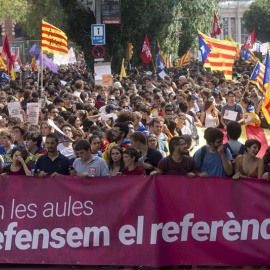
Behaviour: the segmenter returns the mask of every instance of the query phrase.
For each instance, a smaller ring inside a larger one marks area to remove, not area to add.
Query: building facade
[[[247,1],[241,1],[237,0],[239,1],[220,1],[218,5],[219,7],[221,19],[222,27],[221,39],[223,39],[227,36],[233,38],[236,42],[243,43],[244,41],[250,33],[247,32],[244,25],[243,19],[243,15],[244,13],[248,8],[255,0]]]

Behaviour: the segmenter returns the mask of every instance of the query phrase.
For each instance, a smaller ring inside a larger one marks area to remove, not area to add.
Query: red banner
[[[148,266],[183,265],[250,265],[269,265],[270,214],[269,210],[270,186],[269,181],[246,179],[235,181],[223,178],[200,178],[190,179],[178,176],[144,177],[90,178],[86,179],[67,177],[50,178],[44,179],[11,176],[0,180],[0,263],[96,265],[143,265]]]

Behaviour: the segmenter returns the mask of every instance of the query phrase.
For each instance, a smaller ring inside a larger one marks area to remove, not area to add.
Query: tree
[[[0,0],[0,10],[2,11],[1,14],[1,18],[6,19],[11,18],[17,21],[20,21],[25,20],[25,16],[27,12],[29,6],[27,0],[14,0],[10,1],[4,0]]]
[[[21,23],[24,35],[30,39],[34,39],[41,40],[41,23],[42,19],[64,31],[65,21],[65,13],[64,13],[59,0],[35,0],[30,3],[27,13],[25,17],[26,19]]]
[[[269,27],[270,23],[270,10],[269,1],[267,0],[256,0],[255,2],[251,4],[244,14],[243,17],[245,28],[251,33],[253,29],[256,29],[256,39],[260,40],[261,42],[265,42],[269,41],[270,37],[270,31]]]
[[[190,48],[197,49],[198,45],[197,30],[199,30],[205,33],[212,30],[214,14],[217,10],[218,0],[183,0],[181,2],[182,8],[181,10],[184,17],[182,28],[183,33],[180,37],[179,48],[179,55],[181,56]]]

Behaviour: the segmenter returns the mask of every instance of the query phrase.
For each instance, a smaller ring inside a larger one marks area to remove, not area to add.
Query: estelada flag
[[[52,25],[42,20],[42,36],[41,47],[42,51],[46,51],[50,52],[54,54],[65,55],[68,53],[67,41],[67,37],[65,33],[59,29]]]
[[[150,47],[148,39],[148,37],[146,34],[144,42],[140,56],[144,63],[147,64],[151,61],[152,61],[152,56]]]
[[[211,32],[211,36],[212,38],[217,35],[220,35],[221,33],[221,29],[219,24],[218,21],[216,14],[214,12],[214,20],[213,27]]]
[[[219,40],[212,38],[208,37],[204,34],[202,32],[198,31],[200,38],[204,41],[206,45],[204,48],[206,47],[210,49],[207,53],[207,57],[205,58],[204,67],[208,67],[211,68],[211,71],[222,71],[226,79],[231,80],[232,78],[232,71],[237,50],[237,44],[234,42],[229,41],[225,40]]]
[[[267,120],[268,124],[270,124],[270,56],[268,51],[267,53],[266,62],[265,66],[265,70],[263,82],[263,87],[265,94],[264,100],[262,106],[262,111],[266,120]]]
[[[244,49],[252,49],[255,42],[255,37],[256,31],[255,28],[249,36],[248,39],[244,41],[244,43],[242,47],[242,51]]]
[[[253,84],[255,84],[264,95],[266,95],[265,90],[263,86],[264,75],[265,71],[265,67],[262,63],[258,61],[256,65],[250,78],[250,82]]]
[[[188,50],[179,60],[176,65],[176,67],[180,67],[184,66],[189,65],[190,61],[190,51]]]

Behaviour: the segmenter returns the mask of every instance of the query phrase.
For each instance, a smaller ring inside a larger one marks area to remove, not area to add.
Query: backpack
[[[204,145],[201,149],[201,157],[200,168],[197,169],[200,170],[202,166],[204,158],[206,154],[207,145]],[[226,148],[227,148],[224,144],[224,148],[223,149],[226,156]]]
[[[245,152],[245,147],[242,143],[240,148],[238,152],[239,153],[233,153],[233,152],[229,144],[227,143],[223,145],[228,148],[230,151],[232,155],[233,159],[232,163],[233,169],[233,175],[235,172],[235,165],[236,159],[238,155],[243,155]]]
[[[167,171],[168,173],[169,167],[170,159],[169,157],[171,156],[167,156],[166,158],[165,156],[165,170],[163,171],[163,175],[166,175]],[[190,171],[189,156],[185,155],[184,155],[183,157],[185,161],[185,167],[187,170],[188,173]]]
[[[242,143],[240,148],[238,152],[239,153],[233,153],[233,152],[229,144],[230,143],[227,143],[223,145],[225,146],[225,147],[229,149],[232,155],[233,159],[233,163],[235,163],[235,159],[236,159],[238,155],[243,155],[245,152],[245,147]]]

